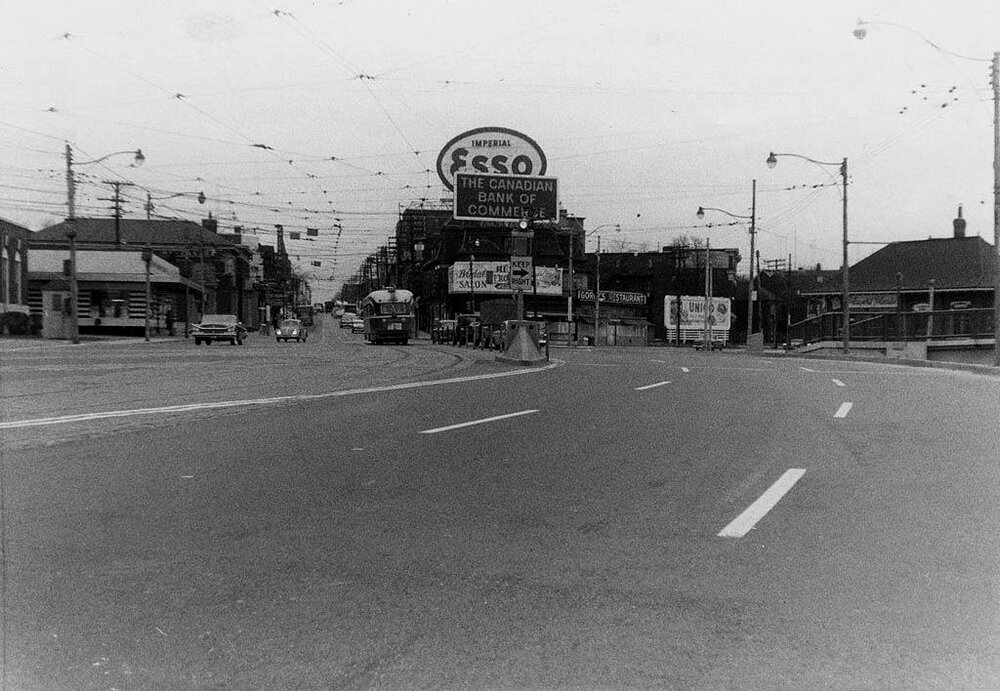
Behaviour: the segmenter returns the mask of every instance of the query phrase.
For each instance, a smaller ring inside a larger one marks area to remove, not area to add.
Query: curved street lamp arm
[[[696,214],[699,218],[703,217],[705,211],[713,211],[720,212],[734,218],[752,220],[754,216],[750,215],[737,215],[723,209],[714,207],[707,207],[699,206],[698,210]]]
[[[867,36],[867,31],[866,27],[871,25],[878,26],[889,26],[903,30],[916,36],[934,49],[957,58],[973,61],[982,62],[990,62],[989,58],[974,57],[961,54],[948,50],[937,44],[921,33],[911,28],[904,25],[892,22],[882,21],[867,21],[859,18],[853,34],[858,40],[862,40]]]
[[[806,156],[793,153],[779,153],[771,152],[767,160],[768,165],[772,167],[777,164],[776,157],[794,157],[808,161],[818,165],[831,166],[839,166],[843,165],[843,161],[831,162],[820,161]]]
[[[140,165],[145,161],[145,157],[143,154],[141,148],[136,150],[126,150],[110,153],[97,159],[86,161],[73,161],[72,165],[76,166],[94,164],[105,160],[113,156],[124,154],[130,154],[134,156],[135,164],[136,166]]]

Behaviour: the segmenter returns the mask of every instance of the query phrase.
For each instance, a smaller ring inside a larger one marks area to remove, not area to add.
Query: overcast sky
[[[757,179],[758,246],[763,261],[792,258],[796,266],[840,267],[842,198],[837,168],[785,157],[773,171],[764,162],[772,149],[836,163],[848,158],[850,239],[875,242],[950,236],[958,205],[963,205],[969,233],[993,240],[993,109],[988,60],[1000,46],[1000,4],[995,0],[813,1],[625,0],[453,0],[89,0],[10,0],[0,33],[0,217],[36,230],[66,217],[65,144],[74,147],[78,216],[109,215],[110,180],[128,180],[125,215],[145,218],[145,198],[184,195],[155,201],[154,217],[200,218],[211,211],[225,229],[240,224],[271,244],[276,222],[290,230],[319,229],[318,239],[289,242],[289,252],[314,277],[314,297],[326,299],[393,230],[401,205],[446,196],[435,170],[437,154],[450,139],[473,127],[502,126],[525,133],[544,149],[564,207],[592,227],[621,224],[599,230],[605,250],[653,250],[684,234],[749,253],[748,228],[717,212],[697,220],[698,205],[750,214],[752,180]],[[147,159],[139,169],[123,154],[87,166],[86,161],[138,147]],[[878,248],[875,244],[851,247],[852,263]],[[852,35],[859,17],[872,22],[863,41]],[[194,199],[201,190],[209,198],[203,207]]]

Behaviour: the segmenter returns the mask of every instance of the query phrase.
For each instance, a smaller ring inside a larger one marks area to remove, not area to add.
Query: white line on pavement
[[[652,384],[638,387],[635,388],[636,391],[642,391],[654,388],[672,383],[669,381],[663,381],[656,383]]]
[[[854,403],[848,402],[843,402],[833,417],[838,418],[845,418],[852,408]]]
[[[491,422],[530,414],[539,412],[539,409],[530,409],[524,411],[475,420],[443,427],[426,430],[422,430],[420,434],[433,434]]]
[[[814,372],[815,370],[808,368],[804,367],[800,367],[801,370],[808,372]]]
[[[686,373],[690,372],[689,368],[685,367],[682,367],[681,370]]]
[[[120,418],[178,412],[283,404],[355,395],[384,392],[475,381],[536,373],[564,365],[564,361],[554,359],[550,364],[531,368],[429,381],[424,381],[357,389],[345,390],[314,394],[305,394],[254,399],[185,404],[152,408],[108,411],[51,417],[0,422],[0,430],[62,424],[112,418]]]
[[[741,514],[718,533],[717,537],[728,537],[741,538],[755,526],[778,502],[795,484],[806,473],[805,469],[790,469],[762,495]]]
[[[839,387],[843,387],[845,386],[844,382],[838,379],[835,378],[831,380],[835,385]]]

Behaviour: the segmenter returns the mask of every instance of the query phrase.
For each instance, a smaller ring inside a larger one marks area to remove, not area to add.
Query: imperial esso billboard
[[[438,156],[437,169],[440,179],[448,190],[455,190],[455,174],[461,172],[497,175],[542,176],[546,174],[547,164],[545,154],[533,139],[517,131],[502,127],[482,127],[460,134],[447,143]]]

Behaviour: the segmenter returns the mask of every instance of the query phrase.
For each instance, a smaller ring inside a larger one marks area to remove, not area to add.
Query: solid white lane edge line
[[[537,408],[528,410],[471,421],[456,424],[443,427],[426,430],[422,430],[420,434],[431,434],[458,429],[481,424],[530,414],[540,412]]]
[[[638,387],[635,388],[636,391],[642,391],[654,388],[665,385],[671,383],[671,381],[664,381],[652,384]]]
[[[838,418],[845,418],[854,405],[850,402],[843,402],[833,417]]]
[[[841,387],[845,387],[845,386],[844,382],[838,379],[835,378],[831,380],[836,386]]]
[[[717,537],[728,537],[741,538],[754,527],[778,502],[796,483],[806,473],[805,469],[790,469],[762,495],[741,514],[718,533]]]

